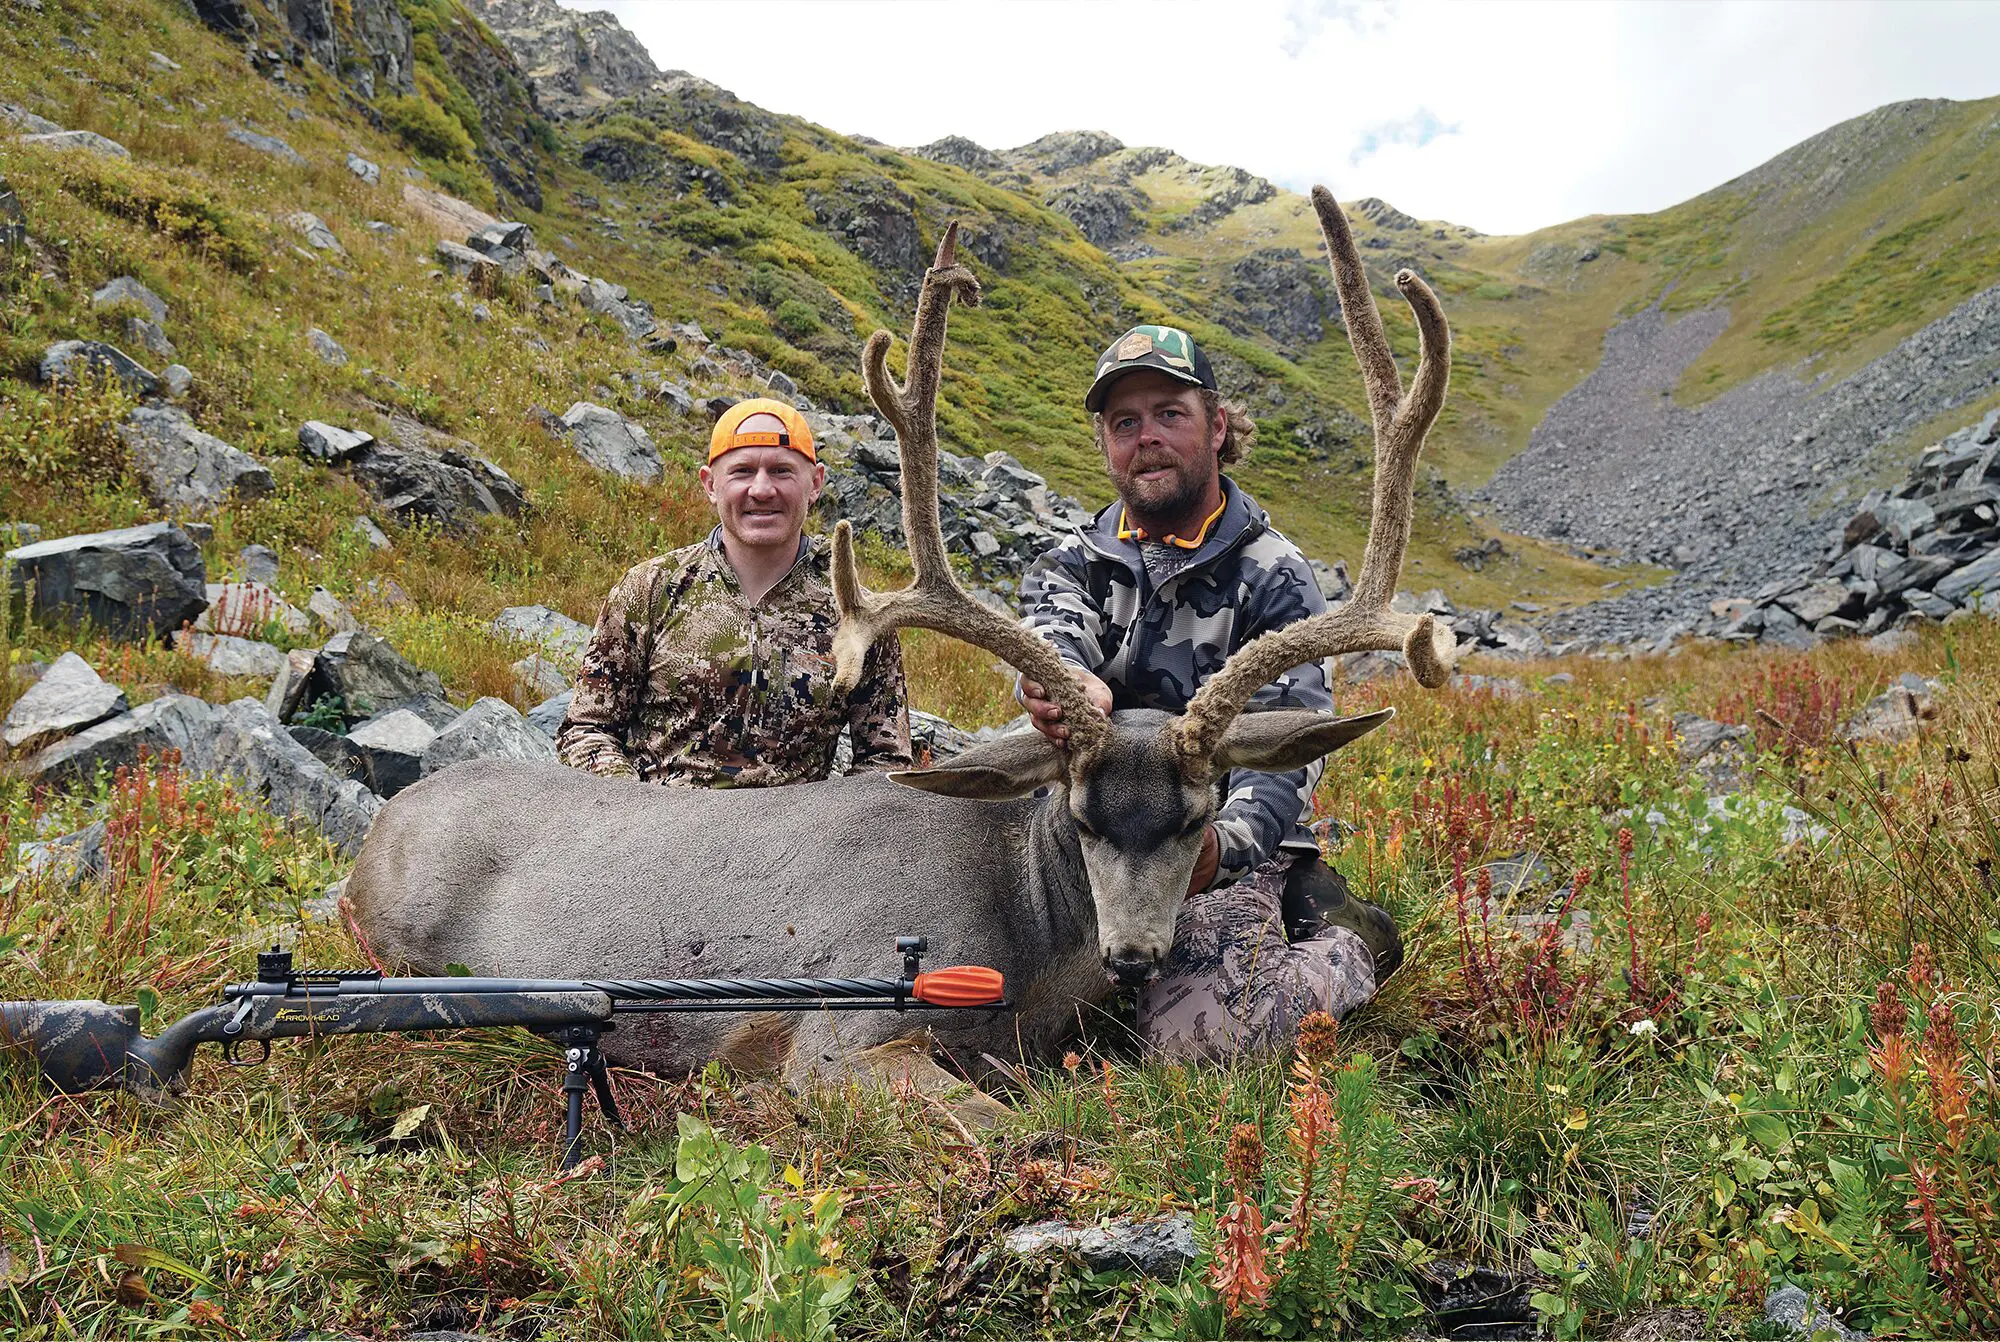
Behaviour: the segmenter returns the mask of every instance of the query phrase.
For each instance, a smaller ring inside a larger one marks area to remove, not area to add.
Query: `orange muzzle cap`
[[[912,992],[914,999],[939,1007],[973,1007],[994,1005],[1004,1001],[1004,977],[999,971],[983,966],[957,966],[918,974]]]

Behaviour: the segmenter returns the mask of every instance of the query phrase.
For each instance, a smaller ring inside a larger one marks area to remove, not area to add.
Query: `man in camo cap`
[[[1305,557],[1222,470],[1240,459],[1256,429],[1241,407],[1222,399],[1209,360],[1183,329],[1143,324],[1125,333],[1101,354],[1085,403],[1118,500],[1036,562],[1021,584],[1024,622],[1058,649],[1102,710],[1148,707],[1177,713],[1238,648],[1259,635],[1320,612],[1326,606]],[[1350,896],[1301,823],[1323,769],[1319,763],[1286,775],[1235,770],[1221,783],[1222,804],[1206,836],[1163,973],[1138,996],[1138,1026],[1150,1053],[1168,1059],[1220,1058],[1254,1048],[1289,1048],[1299,1020],[1314,1010],[1339,1015],[1366,1000],[1402,960],[1398,930],[1387,912]],[[1255,695],[1250,707],[1332,709],[1328,666],[1315,661],[1292,669]],[[1037,683],[1023,682],[1019,694],[1038,728],[1057,741],[1066,737],[1059,710]]]
[[[825,485],[810,429],[796,410],[780,401],[739,402],[718,419],[699,480],[719,519],[706,539],[634,566],[609,593],[584,652],[580,680],[556,742],[561,760],[574,768],[653,783],[713,787],[776,786],[828,777],[843,727],[850,732],[854,771],[908,768],[911,754],[900,646],[894,634],[880,639],[868,653],[862,680],[845,698],[834,698],[832,639],[837,620],[825,547],[802,534],[806,513]]]

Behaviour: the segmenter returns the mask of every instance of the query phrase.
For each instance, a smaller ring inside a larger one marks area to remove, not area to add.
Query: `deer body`
[[[897,934],[926,935],[936,964],[976,962],[1002,971],[1017,1012],[795,1015],[779,1027],[798,1036],[781,1042],[729,1015],[687,1014],[622,1026],[602,1044],[614,1063],[680,1072],[716,1056],[800,1078],[828,1062],[820,1035],[851,1053],[934,1028],[938,1043],[975,1066],[979,1054],[1044,1056],[1075,1023],[1075,1011],[1108,996],[1087,877],[1060,796],[995,803],[920,792],[871,773],[772,790],[713,791],[643,786],[540,763],[476,761],[452,767],[399,794],[370,835],[347,888],[356,919],[379,956],[433,974],[456,962],[481,973],[550,978],[831,977],[883,974]]]

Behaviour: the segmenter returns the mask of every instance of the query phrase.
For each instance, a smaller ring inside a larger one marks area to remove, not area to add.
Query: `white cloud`
[[[1061,129],[1102,128],[1130,144],[1162,144],[1198,161],[1238,165],[1298,190],[1322,181],[1344,198],[1377,195],[1410,213],[1496,232],[1524,231],[1588,213],[1657,210],[1717,185],[1830,124],[1890,101],[1918,97],[1978,98],[2000,93],[2000,5],[1932,0],[1831,4],[1759,0],[1631,0],[1627,3],[1292,0],[959,4],[617,0],[605,6],[615,12],[665,68],[687,68],[763,106],[894,144],[916,146],[955,132],[1000,149]]]

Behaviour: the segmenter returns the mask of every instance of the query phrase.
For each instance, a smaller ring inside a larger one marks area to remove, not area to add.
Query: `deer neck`
[[[1052,951],[1080,944],[1095,953],[1098,923],[1074,821],[1070,816],[1065,789],[1056,786],[1036,804],[1027,829],[1026,893],[1039,921],[1045,925]]]

